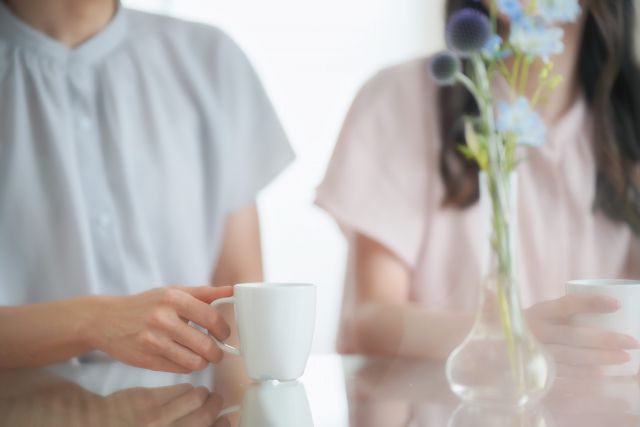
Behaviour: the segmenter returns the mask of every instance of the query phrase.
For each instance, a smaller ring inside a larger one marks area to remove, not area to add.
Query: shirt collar
[[[103,57],[119,44],[123,40],[126,33],[125,11],[118,1],[115,16],[107,26],[95,35],[75,48],[69,48],[51,37],[33,28],[14,15],[4,2],[0,0],[0,40],[5,40],[22,48],[31,50],[40,55],[69,64],[87,65],[96,61]]]

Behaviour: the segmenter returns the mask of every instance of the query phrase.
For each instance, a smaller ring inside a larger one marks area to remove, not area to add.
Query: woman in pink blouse
[[[464,338],[471,324],[486,243],[478,202],[478,171],[474,165],[464,160],[455,148],[461,141],[455,122],[474,107],[461,87],[439,89],[430,79],[427,59],[420,59],[382,71],[364,86],[348,115],[325,179],[318,191],[318,204],[334,216],[349,240],[350,253],[339,346],[340,352],[444,358]],[[609,332],[570,326],[571,317],[579,313],[616,311],[618,302],[604,297],[565,296],[565,281],[580,278],[640,278],[640,196],[637,171],[640,158],[640,91],[637,68],[632,59],[633,1],[600,0],[585,2],[578,22],[565,26],[565,53],[554,59],[555,70],[567,77],[539,111],[549,127],[545,146],[528,151],[526,162],[519,167],[519,259],[521,288],[529,322],[540,340],[547,344],[559,364],[581,372],[603,365],[622,363],[629,358],[627,351],[640,346],[634,338]],[[472,0],[447,0],[448,15],[461,7],[487,7]],[[509,23],[502,17],[503,31],[508,32]]]

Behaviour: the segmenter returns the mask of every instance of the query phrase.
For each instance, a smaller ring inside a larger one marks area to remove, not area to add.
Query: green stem
[[[545,81],[540,83],[537,89],[532,98],[531,103],[532,108],[536,108],[539,103],[544,92],[547,86],[547,82]]]
[[[500,69],[500,71],[504,78],[507,80],[509,79],[510,72],[504,60],[501,59],[497,61],[497,63]]]
[[[483,98],[480,93],[479,89],[473,81],[463,73],[456,73],[456,80],[462,84],[474,97],[479,105],[483,102]]]
[[[510,86],[514,93],[517,93],[518,87],[518,79],[520,71],[520,69],[522,61],[522,56],[521,54],[517,54],[515,58],[513,67],[511,71],[511,73]]]
[[[520,81],[520,85],[519,90],[520,94],[524,95],[526,91],[526,87],[528,80],[529,74],[529,70],[532,62],[531,58],[525,58],[524,61],[524,66],[522,70]]]
[[[517,345],[521,340],[523,324],[516,289],[513,283],[514,277],[512,253],[511,204],[509,175],[512,152],[508,149],[506,140],[497,132],[490,75],[486,64],[478,54],[470,58],[472,69],[469,77],[463,74],[457,75],[457,80],[468,89],[477,101],[480,112],[480,121],[483,126],[482,133],[486,139],[487,158],[486,177],[492,208],[492,248],[496,262],[495,288],[489,289],[497,296],[499,322],[506,345],[506,348],[514,383],[520,390],[525,386],[524,357],[521,348]],[[511,76],[513,89],[517,89],[520,64],[523,58],[520,54],[516,59],[515,71]]]
[[[509,221],[511,208],[509,194],[511,184],[508,180],[509,174],[496,171],[489,171],[487,178],[487,184],[492,203],[492,222],[493,226],[492,247],[497,261],[495,281],[495,290],[498,301],[498,306],[500,321],[507,349],[512,374],[518,387],[523,387],[522,356],[518,350],[516,344],[518,333],[515,329],[516,317],[520,314],[512,312],[517,302],[513,300],[513,281],[514,277],[513,262],[511,258],[512,246],[511,225]]]
[[[493,33],[497,35],[497,1],[495,0],[491,0],[490,3],[490,15]]]

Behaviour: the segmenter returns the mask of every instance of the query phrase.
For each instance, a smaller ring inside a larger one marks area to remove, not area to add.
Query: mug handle
[[[240,356],[241,354],[239,349],[228,344],[220,341],[216,339],[213,335],[209,334],[209,335],[214,341],[221,350],[228,353],[235,355]],[[229,304],[234,305],[235,301],[235,297],[227,297],[225,298],[221,298],[214,301],[209,306],[214,307],[225,304]]]

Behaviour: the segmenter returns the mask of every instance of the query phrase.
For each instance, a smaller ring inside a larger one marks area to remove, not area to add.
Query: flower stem
[[[497,61],[500,71],[504,78],[508,80],[509,78],[510,72],[504,60],[500,59],[501,60]]]
[[[474,87],[480,110],[481,120],[485,127],[484,131],[487,138],[488,164],[486,172],[487,185],[492,207],[492,250],[496,256],[497,266],[495,282],[499,306],[498,310],[503,336],[506,343],[509,361],[514,381],[520,389],[523,385],[522,356],[516,345],[518,338],[518,332],[514,328],[521,323],[517,317],[518,313],[514,312],[513,301],[514,292],[513,285],[514,276],[512,255],[511,214],[512,202],[509,197],[511,191],[509,177],[511,173],[507,153],[506,142],[496,129],[492,90],[487,71],[486,65],[479,56],[473,56],[472,61],[475,84],[472,80],[470,87]]]
[[[531,102],[531,106],[532,108],[536,108],[539,103],[547,85],[546,82],[541,82],[538,87],[532,98]]]
[[[456,80],[462,84],[474,97],[479,105],[482,101],[482,96],[481,96],[478,88],[474,82],[468,77],[462,73],[456,73]]]
[[[518,79],[520,71],[522,60],[522,54],[518,53],[515,58],[513,67],[511,71],[510,87],[514,93],[517,93],[518,89]]]
[[[492,28],[494,34],[497,34],[497,16],[498,12],[497,7],[497,0],[491,0],[490,3],[490,16]]]
[[[524,95],[526,91],[526,86],[528,81],[529,75],[529,70],[532,63],[532,62],[531,58],[525,56],[524,61],[524,66],[523,66],[521,75],[520,79],[519,94]]]

